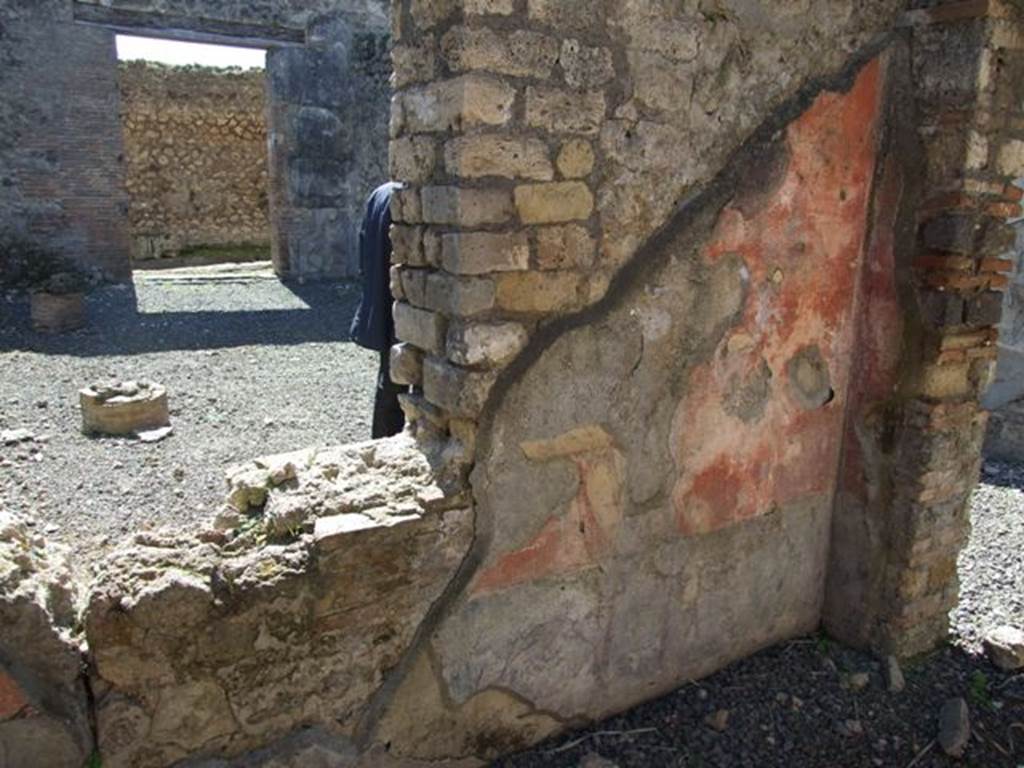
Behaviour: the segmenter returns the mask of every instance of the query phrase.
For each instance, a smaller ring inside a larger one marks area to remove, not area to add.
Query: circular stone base
[[[38,331],[59,332],[72,330],[82,327],[85,323],[85,306],[84,295],[80,293],[64,294],[53,294],[40,292],[32,294],[30,298],[30,310],[33,327]]]
[[[96,434],[125,435],[158,428],[170,424],[166,388],[155,383],[127,381],[89,387],[79,390],[84,434]]]

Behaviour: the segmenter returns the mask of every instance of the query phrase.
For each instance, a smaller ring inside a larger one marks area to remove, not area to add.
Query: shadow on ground
[[[1024,764],[1024,676],[997,671],[985,658],[950,647],[904,666],[906,689],[897,693],[888,691],[882,664],[874,657],[843,648],[822,637],[809,637],[772,647],[700,681],[586,729],[567,734],[494,763],[495,768],[754,768],[840,768],[968,766],[979,768],[1016,768]],[[935,742],[939,709],[950,697],[963,697],[970,707],[972,730],[970,742],[960,761],[947,756]],[[858,691],[851,684],[851,675],[868,672],[868,683]],[[721,731],[708,722],[721,709],[727,711]]]
[[[982,482],[1005,488],[1012,488],[1024,490],[1024,465],[993,458],[986,458],[983,464],[982,475]]]
[[[359,286],[351,281],[284,284],[292,300],[271,308],[259,306],[262,302],[248,300],[259,293],[264,280],[227,277],[192,280],[155,277],[138,278],[135,284],[102,287],[87,296],[88,327],[66,334],[46,334],[32,330],[27,295],[0,297],[0,351],[15,350],[81,356],[130,355],[173,350],[204,350],[252,345],[290,345],[306,343],[347,341],[349,324],[359,301]],[[179,310],[183,302],[189,310]]]

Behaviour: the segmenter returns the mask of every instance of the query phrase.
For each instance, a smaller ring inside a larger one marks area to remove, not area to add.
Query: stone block
[[[390,230],[390,238],[392,245],[392,263],[413,266],[422,266],[425,262],[423,251],[423,228],[418,226],[411,226],[399,224],[392,224]]]
[[[507,322],[499,323],[469,323],[459,322],[450,325],[447,336],[447,355],[450,360],[460,365],[475,367],[480,366],[495,367],[500,366],[515,357],[528,341],[528,334],[524,326],[518,323]]]
[[[1024,668],[1024,631],[1016,627],[1004,625],[988,632],[984,638],[984,647],[987,654],[995,666],[1005,671],[1012,672]]]
[[[470,275],[494,272],[524,270],[529,267],[530,246],[525,232],[499,233],[470,231],[446,234],[442,237],[442,267],[450,273]]]
[[[402,93],[397,93],[391,96],[389,104],[389,115],[388,132],[389,138],[393,139],[401,136],[405,131],[404,97]]]
[[[969,380],[969,364],[955,364],[941,365],[933,364],[924,367],[919,374],[918,392],[921,396],[938,399],[964,396],[970,393],[971,387]]]
[[[498,32],[484,27],[456,27],[451,29],[442,37],[440,45],[441,54],[451,71],[456,72],[482,70],[512,77],[548,78],[553,66],[560,56],[557,39],[538,32],[523,30]]]
[[[83,388],[78,392],[82,417],[82,431],[86,434],[127,435],[167,426],[169,422],[167,393],[164,387],[154,383],[129,381]]]
[[[415,187],[404,187],[394,191],[392,195],[390,210],[393,222],[397,222],[413,224],[423,222],[422,209],[419,189]]]
[[[429,223],[455,225],[466,227],[474,227],[482,225],[507,223],[512,217],[514,212],[511,196],[508,190],[498,189],[468,189],[451,186],[424,187],[421,192],[423,220]]]
[[[486,312],[496,307],[496,288],[492,279],[484,277],[460,277],[442,273],[433,273],[427,277],[426,296],[426,304],[429,309],[442,312],[449,316],[472,317]]]
[[[594,199],[589,187],[584,182],[571,181],[542,184],[521,185],[515,188],[515,203],[521,220],[526,224],[553,223],[587,219],[593,211]]]
[[[389,287],[393,299],[398,301],[405,300],[406,298],[401,282],[401,267],[398,265],[391,265],[389,272]]]
[[[506,124],[511,118],[515,95],[515,88],[493,77],[472,74],[430,84],[422,88],[406,91],[395,98],[401,98],[401,117],[399,125],[402,131],[409,133],[459,131],[478,126],[498,126]]]
[[[526,122],[528,126],[555,133],[597,135],[605,117],[606,105],[604,94],[599,91],[588,91],[578,92],[547,87],[529,86],[526,95]]]
[[[651,110],[672,113],[689,108],[693,76],[692,64],[678,63],[657,52],[643,50],[629,52],[630,63],[635,79],[634,98],[638,104]]]
[[[967,325],[980,326],[997,325],[1001,320],[1003,305],[1003,293],[996,291],[986,291],[968,298],[965,303],[966,307],[965,317]]]
[[[497,305],[502,309],[515,312],[544,313],[569,309],[577,304],[578,291],[580,284],[580,277],[574,272],[525,272],[502,274],[496,278],[497,296]]]
[[[426,36],[416,45],[395,45],[392,49],[392,55],[394,82],[394,88],[400,89],[410,84],[429,81],[434,78],[435,66],[433,45],[434,41],[432,36]]]
[[[449,422],[449,429],[453,437],[460,441],[471,452],[475,451],[477,428],[476,422],[470,419],[453,418]]]
[[[943,252],[980,256],[1000,256],[1014,246],[1014,230],[1006,225],[999,219],[987,217],[979,217],[964,213],[948,213],[936,217],[926,222],[921,229],[921,239],[925,246],[931,249]]]
[[[402,268],[400,274],[402,299],[417,307],[426,307],[426,281],[432,271],[428,269],[418,269]],[[393,291],[394,298],[399,298]]]
[[[409,422],[419,422],[426,420],[432,427],[441,432],[446,431],[449,421],[449,417],[443,410],[431,403],[421,394],[409,392],[399,394],[398,399],[403,412]]]
[[[420,386],[422,380],[423,362],[423,352],[410,344],[404,342],[392,346],[390,350],[390,375],[393,382],[400,385],[411,386]]]
[[[389,168],[391,180],[409,183],[421,183],[429,181],[434,172],[436,165],[436,148],[433,140],[426,136],[416,136],[396,139],[390,143],[389,154]]]
[[[394,320],[395,334],[398,339],[412,344],[421,349],[440,354],[444,352],[445,342],[446,321],[444,317],[436,312],[414,307],[405,302],[396,302],[394,306]]]
[[[440,22],[446,20],[456,12],[460,6],[459,0],[411,0],[410,7],[410,14],[416,26],[422,30],[427,30],[432,28]]]
[[[463,0],[463,11],[467,16],[498,15],[511,15],[514,11],[514,0]]]
[[[593,149],[589,142],[581,139],[574,139],[563,143],[556,160],[556,164],[561,175],[566,178],[581,178],[590,174],[593,169],[595,159]]]
[[[437,357],[427,357],[424,364],[423,379],[423,393],[430,402],[443,408],[454,416],[472,418],[480,414],[497,375],[493,372],[473,372],[457,366]]]
[[[594,239],[585,227],[575,224],[537,228],[537,266],[542,270],[581,269],[588,269],[594,262],[596,246]]]
[[[570,31],[593,31],[603,27],[604,20],[601,8],[598,4],[583,2],[576,2],[569,0],[528,0],[528,15],[531,21],[539,22],[561,32]]]
[[[553,170],[549,159],[547,145],[538,139],[522,137],[509,137],[491,134],[475,134],[450,140],[445,147],[445,165],[450,175],[471,178],[494,176],[544,181],[553,179]]]
[[[564,39],[562,43],[559,61],[562,67],[566,83],[574,88],[587,89],[601,86],[613,79],[615,74],[611,51],[603,47],[589,47],[574,39]]]
[[[996,165],[998,172],[1006,176],[1017,178],[1024,174],[1024,141],[1016,139],[1004,141],[998,152]]]
[[[434,267],[439,267],[441,262],[441,235],[429,227],[424,232],[423,242],[424,252],[424,257],[428,265]]]
[[[922,290],[920,294],[920,300],[922,312],[922,316],[926,322],[934,328],[939,328],[961,324],[964,310],[964,300],[962,296],[947,291],[927,290]]]

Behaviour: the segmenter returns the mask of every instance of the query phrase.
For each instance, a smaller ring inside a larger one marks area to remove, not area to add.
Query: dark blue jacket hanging
[[[368,199],[365,214],[359,235],[359,248],[360,270],[363,283],[361,302],[353,318],[350,331],[352,340],[360,346],[377,351],[387,350],[394,342],[392,307],[393,298],[390,289],[390,263],[392,248],[389,233],[391,223],[390,204],[392,193],[402,185],[389,181],[375,189]]]

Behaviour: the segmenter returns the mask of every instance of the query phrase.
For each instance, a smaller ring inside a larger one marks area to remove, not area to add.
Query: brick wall
[[[170,257],[217,245],[238,259],[240,253],[269,254],[270,237],[265,82],[263,70],[239,71],[197,67],[168,67],[141,62],[120,64],[121,119],[125,151],[125,183],[129,197],[129,221],[134,261]]]
[[[35,4],[5,3],[0,8],[3,39],[0,74],[0,192],[0,229],[18,230],[112,279],[125,279],[129,273],[129,246],[126,223],[127,200],[122,181],[122,146],[119,122],[114,36],[111,31],[73,25],[69,3],[47,0]]]

